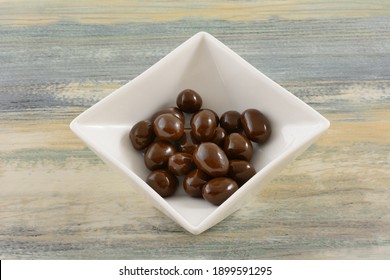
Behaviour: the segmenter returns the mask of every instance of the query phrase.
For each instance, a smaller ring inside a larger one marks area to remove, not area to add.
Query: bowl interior
[[[75,119],[71,125],[72,130],[94,151],[104,160],[125,173],[133,184],[157,207],[192,233],[199,233],[218,222],[231,213],[250,191],[257,191],[274,173],[305,148],[328,127],[329,123],[321,115],[261,73],[216,39],[207,33],[201,32],[192,37],[145,72],[87,110]],[[252,162],[258,173],[234,195],[228,200],[237,200],[217,207],[203,200],[189,197],[181,187],[173,197],[163,199],[154,193],[144,181],[149,172],[144,165],[142,153],[132,148],[128,136],[129,131],[134,124],[141,120],[150,118],[153,113],[162,108],[175,106],[177,94],[185,88],[195,89],[203,98],[203,108],[210,108],[220,115],[227,110],[242,111],[249,108],[256,108],[268,116],[272,125],[273,133],[268,143],[262,146],[255,144]]]

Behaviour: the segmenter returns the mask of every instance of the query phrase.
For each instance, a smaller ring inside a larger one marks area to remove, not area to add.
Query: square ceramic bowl
[[[309,106],[260,72],[222,43],[208,33],[200,32],[183,43],[147,70],[75,118],[70,125],[73,132],[93,151],[104,161],[118,170],[128,178],[130,186],[135,188],[158,209],[191,233],[199,234],[221,221],[234,212],[252,195],[260,191],[280,170],[312,144],[329,126],[329,121]],[[149,172],[144,165],[142,153],[132,148],[128,135],[133,125],[141,120],[150,118],[153,113],[162,108],[174,106],[179,92],[187,88],[195,89],[203,98],[203,106],[212,109],[220,115],[227,110],[243,111],[249,108],[255,108],[263,112],[271,121],[273,133],[268,142],[262,146],[255,144],[252,162],[258,173],[252,178],[220,206],[214,206],[202,199],[193,198],[187,195],[181,187],[173,197],[162,198],[144,182]]]

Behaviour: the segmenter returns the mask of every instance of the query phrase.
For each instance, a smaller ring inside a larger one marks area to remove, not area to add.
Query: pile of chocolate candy
[[[201,197],[215,205],[220,205],[236,191],[257,172],[250,162],[253,154],[253,142],[261,145],[269,139],[271,132],[271,126],[269,120],[258,109],[248,109],[241,113],[233,110],[225,112],[220,117],[211,109],[202,109],[203,102],[201,96],[193,90],[187,89],[179,93],[176,101],[177,107],[171,107],[158,111],[148,120],[142,120],[135,124],[129,133],[129,137],[134,148],[143,152],[145,165],[151,172],[146,179],[147,184],[163,197],[174,195],[179,183],[177,176],[184,176],[183,187],[186,193],[193,197]],[[190,127],[186,127],[185,117],[191,117],[189,124]]]

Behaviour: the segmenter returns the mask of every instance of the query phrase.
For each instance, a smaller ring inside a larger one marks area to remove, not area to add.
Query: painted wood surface
[[[324,259],[390,259],[390,1],[315,1],[309,0],[245,1],[121,1],[0,0],[0,259]],[[148,68],[189,37],[201,30],[211,33],[260,70],[327,117],[332,122],[328,133],[285,169],[262,191],[240,210],[213,228],[198,236],[191,235],[144,201],[122,177],[104,164],[71,133],[68,127],[71,120],[87,108]]]

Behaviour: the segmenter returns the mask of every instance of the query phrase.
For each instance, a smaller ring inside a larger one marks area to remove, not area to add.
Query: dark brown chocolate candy
[[[214,112],[210,110],[206,109],[204,109],[194,114],[191,120],[191,126],[193,134],[198,140],[203,142],[208,141],[209,141],[213,138],[215,131],[216,128],[218,124],[217,119]]]
[[[172,141],[178,139],[183,135],[184,131],[184,123],[177,117],[171,113],[163,113],[165,114],[161,114],[156,117],[153,123],[153,129],[156,136],[162,140]]]
[[[175,115],[177,117],[184,123],[185,123],[185,117],[183,113],[179,108],[175,107],[168,107],[170,108],[166,108],[159,111],[154,114],[153,115],[151,119],[152,124],[153,123],[156,117],[159,115],[166,113],[171,113]]]
[[[135,124],[130,131],[129,136],[129,137],[134,148],[138,150],[141,150],[145,148],[151,143],[152,143],[155,137],[155,136],[151,122],[147,120],[143,120]]]
[[[192,130],[193,129],[185,128],[182,137],[176,141],[177,147],[179,151],[186,153],[192,154],[200,142],[196,139],[197,138],[193,135]]]
[[[214,111],[208,108],[204,108],[204,109],[201,110],[209,110],[210,111],[215,115],[216,123],[217,127],[219,124],[219,120],[220,122],[218,114]]]
[[[213,113],[215,117],[217,127],[219,124],[219,118],[218,114],[214,111],[208,108],[203,108],[205,109],[202,109],[196,112],[197,113],[203,110],[207,110]],[[191,117],[190,121],[190,125],[192,123],[193,117],[197,114],[193,114]]]
[[[210,142],[204,142],[197,147],[194,152],[193,157],[195,163],[198,168],[207,174],[212,177],[220,177],[226,175],[228,171],[229,165],[229,161],[225,153],[219,146],[214,143]]]
[[[194,169],[186,175],[183,181],[183,186],[186,193],[193,197],[202,197],[202,189],[207,182],[210,178],[207,174],[202,171],[198,169]]]
[[[210,141],[216,144],[221,147],[223,147],[225,139],[227,135],[227,134],[224,128],[220,127],[217,127],[215,130],[215,132],[213,137]]]
[[[199,111],[207,110],[213,113],[215,117],[217,127],[219,124],[219,118],[218,114],[214,111],[210,109],[206,108],[205,108],[203,109],[202,109],[193,114],[192,115],[190,119],[190,122],[189,123],[191,124],[195,115],[197,115],[195,114],[201,112]]]
[[[237,182],[240,187],[244,184],[257,173],[256,172],[255,168],[247,161],[243,160],[231,160],[229,164],[229,167],[228,176]]]
[[[230,197],[234,192],[238,190],[238,186],[236,182],[232,179],[227,177],[220,177],[212,179],[206,183],[202,190],[202,195],[204,199],[211,203],[215,205],[220,205]]]
[[[147,168],[153,171],[147,178],[147,183],[157,192],[164,197],[172,195],[176,190],[178,183],[178,176],[184,175],[183,186],[185,192],[194,197],[202,197],[206,200],[216,205],[220,205],[240,187],[256,174],[256,170],[249,162],[253,154],[253,148],[251,140],[258,143],[264,143],[270,137],[271,127],[267,118],[258,109],[248,109],[241,114],[234,110],[227,111],[219,117],[215,111],[205,108],[201,109],[202,105],[202,99],[199,94],[190,89],[185,89],[177,97],[176,102],[178,107],[171,107],[160,110],[151,116],[151,121],[142,121],[133,126],[129,133],[129,137],[134,148],[139,150],[146,149],[144,155],[144,161]],[[189,123],[192,128],[185,128],[185,113],[193,113]]]
[[[253,152],[253,147],[251,142],[248,138],[243,135],[239,133],[230,133],[226,138],[224,144],[224,149],[225,153],[229,159],[239,159],[248,161],[252,158]]]
[[[171,144],[165,141],[158,140],[158,141],[153,142],[146,150],[144,154],[144,161],[145,165],[148,169],[153,170],[164,168],[166,167],[170,156],[171,156],[176,152],[175,147]]]
[[[168,163],[168,167],[169,171],[175,175],[184,175],[196,167],[193,160],[192,154],[191,154],[179,152],[174,154],[169,158]]]
[[[178,179],[172,174],[166,170],[162,169],[159,169],[154,171],[150,173],[146,180],[146,183],[154,189],[159,195],[163,197],[167,197],[173,195],[177,188],[178,184]]]
[[[266,116],[256,109],[249,109],[244,111],[241,115],[241,120],[242,126],[248,138],[252,141],[256,142],[260,144],[265,143],[269,138],[271,134],[271,126],[269,121]]]
[[[201,97],[198,93],[191,89],[186,89],[179,93],[177,97],[176,103],[179,108],[180,109],[184,112],[189,113],[193,113],[198,111],[201,107],[203,102]]]
[[[225,129],[227,133],[239,132],[242,128],[241,123],[240,117],[241,119],[241,115],[239,112],[232,110],[231,110],[222,114],[220,118],[220,126]]]

